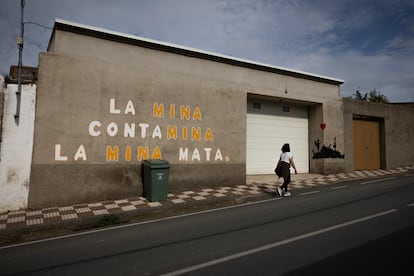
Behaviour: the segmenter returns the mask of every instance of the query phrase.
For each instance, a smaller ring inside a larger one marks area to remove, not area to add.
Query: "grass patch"
[[[116,225],[122,223],[121,219],[117,216],[113,214],[109,214],[111,215],[106,215],[104,216],[95,223],[94,227],[103,227],[112,225]]]

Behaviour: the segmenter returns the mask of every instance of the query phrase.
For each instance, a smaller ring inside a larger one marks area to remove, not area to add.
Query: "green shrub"
[[[102,227],[112,225],[120,224],[121,222],[120,218],[117,216],[113,214],[109,214],[111,215],[106,215],[104,216],[96,222],[95,227]]]

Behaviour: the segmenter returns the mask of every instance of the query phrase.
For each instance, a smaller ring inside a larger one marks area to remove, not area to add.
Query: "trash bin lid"
[[[153,159],[149,159],[147,160],[143,160],[143,165],[147,166],[151,168],[169,168],[170,166],[169,162],[167,160]]]

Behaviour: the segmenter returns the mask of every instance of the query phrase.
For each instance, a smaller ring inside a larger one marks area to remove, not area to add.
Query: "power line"
[[[18,90],[16,93],[17,100],[16,111],[15,116],[14,114],[16,124],[19,125],[20,117],[21,95],[22,89],[21,89],[22,67],[23,65],[22,58],[24,42],[24,25],[27,24],[32,24],[42,28],[53,30],[51,29],[54,29],[43,25],[36,22],[28,21],[24,22],[24,14],[25,0],[21,0],[20,3],[20,35],[17,39],[17,43],[19,51],[18,70]]]
[[[32,24],[46,29],[53,30],[53,28],[51,27],[46,26],[38,23],[37,22],[27,21],[23,23],[26,24]]]

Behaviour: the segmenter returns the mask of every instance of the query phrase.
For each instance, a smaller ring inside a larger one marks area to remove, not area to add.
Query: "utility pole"
[[[17,43],[19,50],[18,72],[18,90],[16,93],[17,103],[16,107],[15,120],[16,124],[19,125],[20,113],[21,97],[21,93],[22,63],[23,48],[24,40],[24,12],[25,0],[21,0],[21,4],[20,29],[20,35],[17,39]]]

